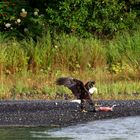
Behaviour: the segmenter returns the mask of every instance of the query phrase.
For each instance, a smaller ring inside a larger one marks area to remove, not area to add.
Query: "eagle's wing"
[[[59,85],[65,85],[63,86],[68,87],[77,98],[81,98],[81,97],[82,95],[83,97],[82,96],[83,99],[86,94],[87,96],[88,92],[84,86],[83,82],[77,79],[75,79],[71,77],[60,77],[62,78],[58,78],[56,81],[56,84]]]

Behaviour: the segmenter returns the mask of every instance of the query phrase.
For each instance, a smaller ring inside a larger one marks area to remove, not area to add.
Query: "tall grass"
[[[129,96],[132,98],[130,93],[140,93],[139,85],[140,73],[140,34],[139,30],[131,34],[127,32],[124,32],[117,35],[111,40],[104,41],[94,38],[84,39],[69,35],[61,34],[56,36],[55,40],[52,40],[51,36],[49,32],[42,37],[35,41],[32,39],[33,38],[19,41],[14,38],[10,39],[7,38],[1,34],[0,39],[0,98],[28,98],[53,98],[56,92],[66,92],[71,93],[66,88],[62,89],[55,86],[54,82],[57,77],[64,76],[72,76],[83,80],[84,82],[90,79],[95,79],[97,82],[97,86],[99,89],[99,94],[95,97],[104,98],[119,98],[121,92],[121,95]]]
[[[111,65],[114,64],[118,63],[122,64],[119,66],[126,71],[133,71],[135,73],[139,73],[140,69],[140,56],[139,58],[140,50],[140,31],[138,28],[138,30],[132,33],[124,32],[117,35],[116,38],[109,42],[109,43],[108,47],[107,47],[109,51],[106,52],[107,56],[108,63]]]
[[[88,67],[92,67],[101,66],[105,64],[105,58],[104,60],[105,54],[103,50],[102,45],[99,40],[93,39],[81,39],[71,36],[64,36],[64,34],[61,38],[60,42],[57,44],[56,44],[58,47],[56,51],[55,58],[56,56],[57,60],[55,63],[58,65],[59,64],[60,64],[64,65],[60,67],[64,67],[69,70],[75,70],[79,69],[84,70]]]
[[[139,84],[140,82],[138,81],[118,81],[118,82],[102,83],[102,82],[97,84],[97,85],[99,89],[98,94],[97,93],[95,97],[98,99],[98,98],[105,99],[140,99],[140,89]]]

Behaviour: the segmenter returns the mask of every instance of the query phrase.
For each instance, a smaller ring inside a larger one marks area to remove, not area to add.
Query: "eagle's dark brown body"
[[[76,79],[69,77],[60,77],[62,78],[58,78],[56,81],[57,86],[58,85],[62,85],[68,87],[72,92],[76,98],[81,100],[81,109],[84,110],[85,108],[85,100],[91,105],[93,106],[93,111],[94,109],[94,101],[92,99],[91,95],[88,90],[89,90],[89,86],[93,84],[96,84],[94,83],[96,82],[92,81],[87,82],[84,86],[83,82],[77,79]]]

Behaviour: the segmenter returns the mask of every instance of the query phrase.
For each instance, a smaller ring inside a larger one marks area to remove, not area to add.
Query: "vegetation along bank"
[[[19,2],[18,0],[2,0],[0,3],[0,70],[0,99],[55,99],[56,93],[62,93],[61,100],[63,97],[63,93],[67,93],[70,97],[68,98],[73,98],[69,90],[65,88],[57,87],[54,83],[57,78],[63,76],[72,76],[80,79],[85,82],[91,79],[96,80],[96,85],[98,89],[98,93],[94,95],[95,99],[140,99],[140,56],[139,58],[140,50],[140,28],[139,24],[140,14],[140,4],[139,0],[120,1],[118,0],[113,1],[105,0],[88,0],[84,1],[80,0],[71,0],[73,1],[65,0],[61,1],[49,0],[34,1],[30,0],[29,1],[23,0]]]

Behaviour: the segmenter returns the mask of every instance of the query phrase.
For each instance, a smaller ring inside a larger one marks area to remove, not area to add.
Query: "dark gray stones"
[[[82,123],[101,119],[110,119],[119,117],[134,116],[140,115],[140,100],[121,100],[97,101],[97,103],[102,105],[103,106],[111,106],[115,104],[118,105],[114,108],[114,112],[90,112],[90,111],[85,113],[80,111],[80,107],[78,103],[73,103],[69,101],[64,100],[51,100],[53,101],[37,100],[26,101],[22,100],[24,101],[0,101],[0,125],[1,127],[10,126],[49,126],[47,127],[54,126],[64,126],[73,125],[78,123]]]

